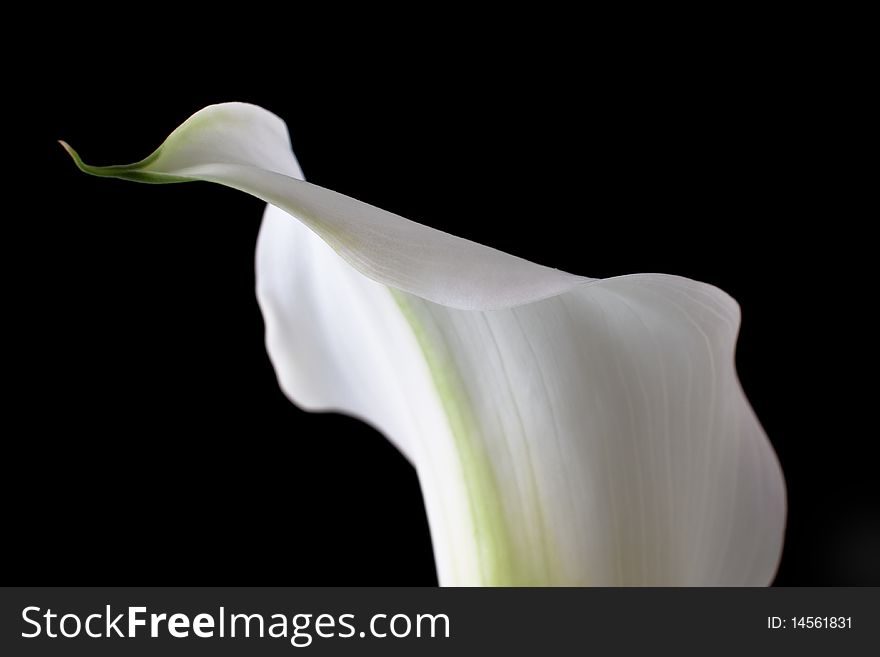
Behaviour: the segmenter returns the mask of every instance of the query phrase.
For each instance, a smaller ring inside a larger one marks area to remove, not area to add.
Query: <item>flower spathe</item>
[[[766,585],[773,579],[780,554],[785,521],[785,486],[775,454],[741,390],[733,362],[740,314],[736,302],[716,287],[672,275],[642,274],[597,280],[565,273],[421,225],[302,180],[283,121],[257,106],[231,103],[207,107],[189,118],[146,160],[122,167],[90,167],[65,145],[81,169],[93,174],[149,182],[214,181],[252,194],[268,202],[257,246],[257,296],[265,319],[267,348],[283,391],[303,409],[343,411],[376,425],[407,457],[417,470],[428,514],[440,582],[445,585]]]

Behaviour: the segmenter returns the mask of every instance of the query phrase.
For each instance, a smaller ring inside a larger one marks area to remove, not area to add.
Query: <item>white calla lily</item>
[[[780,554],[785,520],[785,486],[776,457],[741,390],[733,363],[740,311],[734,300],[716,287],[674,276],[647,273],[596,281],[545,267],[413,222],[329,190],[303,182],[283,121],[259,107],[232,102],[203,109],[178,128],[155,153],[139,163],[118,167],[89,167],[65,144],[79,167],[89,173],[147,182],[212,181],[245,191],[268,202],[257,247],[257,293],[266,324],[266,344],[283,391],[304,409],[340,411],[362,418],[379,428],[414,463],[424,494],[440,582],[445,585],[766,585],[773,579]]]

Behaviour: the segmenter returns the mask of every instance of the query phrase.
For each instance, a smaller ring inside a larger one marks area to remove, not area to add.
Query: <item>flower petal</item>
[[[223,184],[249,193],[287,211],[318,234],[353,267],[375,281],[445,305],[467,309],[503,308],[553,296],[589,280],[519,258],[414,222],[333,191],[303,182],[291,150],[285,124],[276,116],[259,107],[241,103],[228,103],[206,107],[177,128],[155,152],[135,165],[95,167],[84,164],[72,148],[61,142],[82,170],[91,174],[153,183],[201,180]]]
[[[653,274],[594,281],[551,270],[422,226],[335,193],[294,180],[300,175],[281,120],[256,107],[233,104],[204,109],[176,131],[157,152],[137,165],[96,169],[77,163],[90,173],[157,182],[190,179],[212,180],[253,193],[299,218],[308,229],[274,206],[267,208],[257,250],[258,297],[266,320],[267,346],[284,392],[306,408],[340,410],[366,419],[388,435],[416,466],[424,494],[441,584],[756,585],[771,582],[780,553],[785,519],[785,488],[776,457],[739,387],[733,356],[739,322],[737,303],[717,288],[678,277]]]
[[[764,585],[772,580],[780,554],[785,518],[785,490],[778,463],[738,384],[732,359],[740,313],[734,301],[718,289],[678,277],[658,275],[626,276],[580,287],[552,299],[500,311],[461,311],[388,289],[355,272],[316,237],[271,206],[267,209],[258,247],[259,298],[267,321],[267,343],[283,389],[296,401],[310,408],[336,408],[370,420],[401,448],[416,466],[427,505],[441,584]]]
[[[459,476],[459,459],[445,410],[433,382],[433,376],[412,329],[389,288],[364,276],[343,261],[325,242],[281,210],[269,205],[265,212],[257,245],[257,295],[266,325],[266,346],[283,392],[298,405],[308,410],[335,410],[363,419],[379,429],[416,467],[424,496],[441,584],[455,581],[480,582],[474,558],[479,546],[470,521],[461,523],[462,513],[468,508],[467,490]]]

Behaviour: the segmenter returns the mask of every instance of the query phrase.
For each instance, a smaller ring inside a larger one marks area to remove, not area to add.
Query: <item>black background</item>
[[[7,161],[4,252],[7,269],[7,407],[11,423],[4,445],[4,545],[14,578],[22,583],[257,584],[431,584],[436,582],[425,516],[414,470],[379,434],[348,417],[303,414],[281,395],[263,347],[261,318],[254,298],[253,251],[263,204],[242,194],[209,184],[149,186],[83,176],[54,141],[63,137],[91,164],[123,163],[142,158],[191,113],[210,103],[237,100],[261,104],[286,120],[307,179],[430,225],[560,269],[595,277],[651,271],[685,275],[721,286],[741,303],[744,323],[737,356],[741,381],[781,460],[789,495],[789,523],[777,585],[880,584],[876,425],[870,422],[876,388],[856,375],[868,367],[872,295],[855,289],[865,263],[864,213],[853,198],[865,184],[844,148],[859,150],[847,80],[817,52],[759,34],[645,39],[624,29],[600,42],[601,26],[580,35],[545,33],[541,45],[513,34],[496,42],[462,28],[427,44],[428,56],[416,51],[421,32],[400,44],[365,38],[346,51],[324,24],[298,24],[272,49],[254,32],[213,33],[203,51],[170,25],[140,43],[34,30],[31,52],[18,53],[8,75]]]

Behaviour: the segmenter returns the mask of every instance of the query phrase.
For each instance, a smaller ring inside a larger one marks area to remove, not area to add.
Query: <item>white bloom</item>
[[[247,192],[268,202],[257,248],[257,292],[266,323],[266,344],[283,391],[305,409],[333,409],[359,417],[378,427],[408,457],[418,472],[431,529],[440,582],[446,585],[763,585],[772,581],[780,554],[785,520],[785,487],[776,457],[740,388],[733,362],[740,312],[734,300],[716,287],[675,276],[644,274],[594,280],[554,270],[418,224],[337,193],[303,182],[283,121],[259,107],[234,103],[206,107],[180,126],[155,153],[137,165],[89,168],[67,147],[79,166],[88,173],[151,182],[209,180]]]

